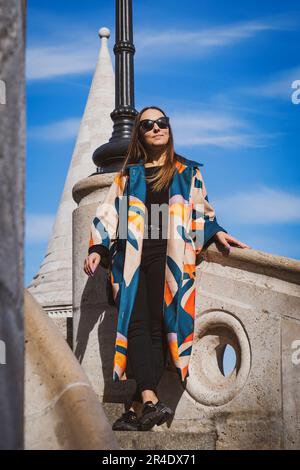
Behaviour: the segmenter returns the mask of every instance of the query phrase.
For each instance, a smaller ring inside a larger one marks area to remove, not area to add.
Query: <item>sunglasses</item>
[[[149,119],[141,120],[140,123],[140,129],[141,127],[143,131],[147,132],[152,130],[156,122],[160,129],[165,129],[169,127],[169,117],[165,116],[164,116],[154,120]]]

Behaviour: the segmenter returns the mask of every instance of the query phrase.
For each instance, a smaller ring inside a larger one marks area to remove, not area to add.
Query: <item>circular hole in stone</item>
[[[193,398],[202,404],[216,406],[224,404],[233,399],[239,392],[244,385],[249,374],[251,361],[250,345],[245,331],[242,325],[237,318],[223,311],[219,312],[210,312],[202,315],[196,320],[194,341],[190,363],[186,389]]]

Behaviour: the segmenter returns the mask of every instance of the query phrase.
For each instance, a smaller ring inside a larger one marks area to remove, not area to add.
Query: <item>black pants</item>
[[[136,298],[130,320],[128,335],[128,359],[136,381],[137,385],[135,393],[130,400],[142,402],[141,392],[144,390],[152,390],[156,393],[156,388],[162,376],[165,367],[167,355],[167,342],[163,319],[163,298],[164,288],[165,266],[166,240],[154,244],[149,241],[145,243],[144,240],[138,287]]]

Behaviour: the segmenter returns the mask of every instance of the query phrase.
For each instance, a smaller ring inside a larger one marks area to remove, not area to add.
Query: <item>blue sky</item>
[[[163,108],[170,117],[174,133],[176,151],[190,158],[204,163],[203,174],[211,203],[215,207],[219,222],[229,233],[256,249],[279,255],[300,259],[300,189],[299,184],[300,106],[292,103],[292,82],[300,79],[299,47],[300,39],[300,6],[291,0],[254,1],[202,0],[152,2],[133,0],[135,59],[135,104],[137,111],[148,104],[155,104]],[[75,0],[30,0],[28,6],[27,29],[27,84],[26,91],[27,113],[26,228],[25,264],[25,286],[29,283],[38,270],[43,259],[73,150],[80,119],[83,113],[100,46],[98,28],[105,26],[111,30],[109,46],[114,65],[113,49],[115,34],[114,13],[115,1],[93,0],[86,2]],[[55,136],[52,129],[59,129]]]

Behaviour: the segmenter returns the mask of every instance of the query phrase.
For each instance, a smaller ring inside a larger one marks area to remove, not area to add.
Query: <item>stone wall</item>
[[[26,0],[0,0],[0,198],[1,202],[0,207],[1,238],[0,251],[0,392],[0,449],[18,449],[23,448],[23,390],[24,386],[23,323],[23,242],[24,220],[24,100],[24,61]]]

